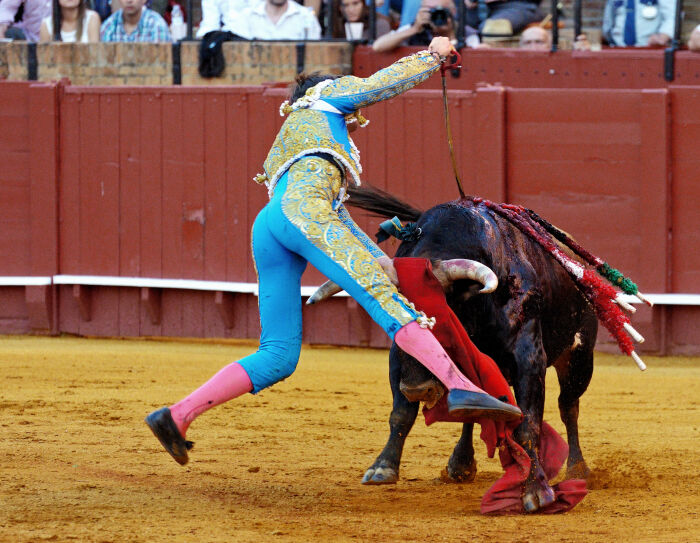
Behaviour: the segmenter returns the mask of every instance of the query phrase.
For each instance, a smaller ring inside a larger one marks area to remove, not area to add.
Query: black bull
[[[580,448],[578,434],[579,399],[589,385],[593,369],[593,352],[598,325],[595,313],[563,268],[536,243],[503,217],[471,201],[460,201],[439,205],[421,214],[404,205],[385,205],[380,196],[365,193],[363,198],[352,198],[355,205],[377,212],[393,213],[401,210],[400,218],[416,221],[422,232],[420,239],[401,242],[396,257],[421,257],[436,260],[467,258],[484,263],[496,273],[499,283],[497,290],[490,294],[474,296],[480,285],[468,280],[455,281],[446,291],[447,300],[477,347],[495,360],[514,392],[525,418],[513,435],[533,460],[531,471],[523,489],[523,505],[527,511],[534,511],[552,500],[552,491],[537,458],[545,395],[545,375],[547,367],[555,366],[560,386],[558,402],[561,418],[566,427],[569,446],[567,473],[569,477],[586,478],[589,473]],[[443,387],[423,366],[393,345],[390,354],[390,378],[393,400],[388,443],[362,479],[364,484],[384,484],[397,482],[404,442],[417,417],[420,399],[434,397],[436,388]],[[455,481],[471,481],[476,473],[472,440],[473,424],[464,424],[462,434],[448,462],[446,473]]]

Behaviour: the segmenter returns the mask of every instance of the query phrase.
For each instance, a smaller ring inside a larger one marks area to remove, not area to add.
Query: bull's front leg
[[[442,478],[445,480],[461,483],[472,482],[475,478],[477,470],[476,461],[474,457],[473,436],[473,423],[464,423],[461,436],[448,462],[447,468],[443,471]]]
[[[390,435],[386,445],[373,464],[368,468],[363,477],[362,484],[374,485],[385,484],[395,484],[399,478],[399,470],[402,453],[406,438],[412,427],[417,417],[420,402],[409,402],[400,390],[401,372],[401,363],[398,348],[393,344],[390,353],[390,382],[393,399],[392,411],[389,419]]]
[[[556,498],[539,461],[540,433],[543,416],[545,393],[546,355],[544,351],[539,320],[534,319],[524,323],[516,339],[514,352],[517,376],[514,383],[515,396],[524,416],[523,422],[515,429],[514,438],[524,448],[531,460],[531,469],[523,486],[522,501],[525,511],[531,513],[553,502]]]

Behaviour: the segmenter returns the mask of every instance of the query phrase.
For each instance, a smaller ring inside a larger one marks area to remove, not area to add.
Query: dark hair
[[[346,39],[345,25],[346,20],[342,5],[342,0],[331,0],[332,9],[334,9],[337,15],[334,19],[334,22],[332,36],[335,38]],[[363,9],[360,23],[361,21],[364,25],[365,30],[369,25],[369,11],[367,3],[363,0]]]
[[[53,0],[52,7],[53,41],[62,41],[61,33],[62,21],[63,23],[62,9],[58,0]],[[78,11],[76,29],[76,42],[81,43],[83,27],[83,21],[86,10],[86,0],[81,0],[78,7]]]
[[[322,81],[329,79],[336,79],[341,76],[326,74],[320,74],[319,72],[315,72],[311,74],[300,73],[296,76],[295,81],[290,87],[290,104],[293,104],[297,100],[305,95],[306,91]]]

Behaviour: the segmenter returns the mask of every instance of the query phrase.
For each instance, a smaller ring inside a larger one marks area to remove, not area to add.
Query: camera
[[[429,10],[431,24],[435,27],[443,27],[447,25],[451,17],[451,13],[447,9],[443,7],[434,7]]]

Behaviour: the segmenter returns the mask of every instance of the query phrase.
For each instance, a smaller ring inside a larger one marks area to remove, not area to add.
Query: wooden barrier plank
[[[205,94],[201,97],[204,101],[203,120],[204,156],[203,160],[204,172],[203,186],[204,192],[204,213],[206,221],[203,234],[204,254],[204,262],[203,279],[215,279],[226,278],[226,253],[228,232],[226,219],[229,207],[229,196],[226,190],[226,101],[225,96]],[[231,193],[230,198],[235,199],[236,195]]]
[[[90,274],[109,275],[119,272],[119,175],[113,165],[119,162],[119,109],[108,104],[103,110],[100,95],[88,94],[81,97],[79,118],[81,155],[81,168],[79,173],[80,193],[80,233],[80,268]],[[112,336],[119,335],[119,299],[117,290],[85,287],[85,298],[90,304],[89,321],[86,313],[81,312],[80,333],[86,335],[96,335],[100,333]],[[81,307],[82,297],[74,300]]]
[[[60,103],[59,170],[60,187],[59,206],[59,270],[63,273],[85,273],[80,264],[80,230],[81,226],[80,215],[81,210],[80,199],[80,172],[82,168],[81,160],[83,152],[80,143],[80,111],[81,95],[68,88]],[[61,314],[60,328],[63,329],[63,314]]]
[[[119,127],[118,109],[108,107],[101,112],[99,95],[90,94],[83,96],[80,109],[80,134],[81,158],[80,181],[80,266],[85,273],[100,275],[113,275],[119,268],[119,178],[111,164],[119,163],[118,140],[113,134]]]
[[[700,186],[698,182],[700,169],[700,154],[697,149],[700,138],[700,87],[690,88],[670,88],[672,99],[672,170],[672,193],[671,197],[672,207],[672,291],[700,293],[700,230],[698,226],[698,201],[700,201]]]
[[[167,278],[186,278],[182,264],[182,231],[184,180],[182,157],[185,151],[183,144],[183,126],[182,95],[178,93],[166,93],[163,98],[162,137],[163,144],[162,197],[162,266],[163,276]],[[162,335],[180,336],[182,332],[182,297],[163,294]]]
[[[53,275],[58,273],[58,121],[58,87],[54,85],[35,85],[29,88],[29,120],[31,151],[32,159],[29,163],[30,178],[29,195],[29,230],[31,262],[30,267],[32,275]],[[30,328],[57,332],[55,294],[55,288],[51,285],[40,287],[26,287],[26,293]]]
[[[453,91],[455,95],[455,107],[451,109],[453,139],[453,143],[458,165],[458,171],[465,194],[478,194],[475,174],[473,166],[477,159],[476,150],[476,144],[479,136],[475,133],[475,93],[462,91],[458,92]],[[450,186],[446,199],[456,198],[459,193],[450,167],[450,175],[444,180]],[[445,153],[447,153],[447,134],[443,137]]]
[[[183,214],[181,230],[182,234],[182,272],[185,278],[204,279],[204,225],[206,220],[204,194],[204,131],[205,127],[203,121],[204,108],[203,97],[202,93],[192,93],[183,99],[183,155],[182,174],[184,179],[183,188],[182,210]]]
[[[0,124],[3,128],[0,132],[0,156],[15,152],[25,152],[29,147],[30,135],[28,130],[29,116],[26,112],[33,113],[31,104],[28,109],[19,107],[10,115],[0,115]],[[0,101],[9,99],[4,94],[0,94]]]
[[[0,321],[1,329],[3,334],[21,334],[30,332],[31,329],[28,321],[27,298],[24,288],[15,286],[0,286],[0,300],[3,300],[0,304]]]
[[[204,279],[204,269],[205,239],[204,234],[207,217],[205,208],[204,147],[204,106],[203,93],[191,93],[183,99],[183,144],[184,150],[183,173],[184,178],[182,208],[183,213],[182,232],[182,265],[184,278]],[[184,292],[183,297],[182,325],[184,335],[198,337],[203,333],[204,308],[204,299],[201,293]]]
[[[162,173],[163,149],[162,143],[163,113],[162,109],[163,97],[161,91],[150,90],[140,94],[139,136],[141,153],[139,193],[140,213],[138,218],[140,227],[139,255],[140,275],[147,277],[162,277],[163,215],[162,211],[163,185]],[[140,304],[139,315],[139,334],[149,336],[161,335],[162,311],[161,293],[159,289],[151,289],[150,298]],[[158,318],[154,320],[149,309],[149,301],[158,310]]]
[[[378,122],[374,123],[370,118],[371,123],[364,131],[376,134],[384,154],[382,162],[387,165],[385,175],[377,179],[366,177],[369,182],[400,197],[411,200],[409,187],[411,172],[407,169],[405,161],[405,151],[402,144],[402,135],[406,130],[406,112],[404,108],[405,100],[390,100],[383,103],[386,118],[391,120],[386,126]],[[371,118],[374,107],[365,114]],[[388,130],[392,134],[387,134]],[[364,147],[359,149],[363,151]]]
[[[2,234],[0,237],[0,253],[3,257],[3,261],[0,267],[2,275],[23,275],[29,267],[31,262],[31,238],[26,220],[18,221],[7,221],[0,219],[0,231]]]
[[[31,183],[30,187],[31,241],[32,258],[31,271],[32,275],[52,275],[58,273],[58,140],[58,118],[57,85],[37,85],[30,88],[30,123],[32,159],[29,163]]]
[[[163,188],[163,170],[162,165],[164,148],[162,144],[163,132],[163,113],[162,109],[163,97],[161,93],[156,91],[151,91],[140,94],[140,102],[139,136],[141,152],[139,193],[140,201],[140,251],[139,258],[141,274],[147,277],[162,277],[162,259],[163,215],[162,210]]]
[[[28,164],[31,157],[26,149],[21,151],[13,151],[9,150],[0,154],[3,161],[3,167],[0,171],[0,181],[3,185],[12,184],[20,184],[26,186],[29,180]]]
[[[364,170],[361,175],[361,179],[381,188],[387,188],[388,180],[391,176],[391,163],[388,159],[388,153],[391,143],[398,143],[397,137],[391,137],[402,132],[402,127],[406,120],[402,115],[390,116],[392,101],[377,103],[362,110],[362,114],[370,121],[369,125],[363,128],[358,128],[350,135],[360,151],[361,163]]]
[[[475,154],[473,167],[474,171],[474,188],[477,195],[499,202],[506,201],[511,197],[506,165],[507,155],[510,151],[510,137],[506,137],[510,129],[510,125],[506,130],[506,94],[504,89],[499,87],[477,88],[474,104],[474,114]]]
[[[101,104],[101,112],[105,117],[105,125],[109,126],[110,122],[116,122],[119,130],[103,135],[103,176],[118,185],[119,194],[119,275],[128,276],[141,276],[140,255],[141,226],[140,219],[142,212],[140,197],[140,187],[150,181],[141,179],[141,162],[151,158],[144,154],[141,127],[142,118],[141,103],[141,93],[130,91],[115,97],[107,96]],[[116,164],[112,161],[116,158]]]
[[[249,208],[249,195],[251,191],[265,192],[263,188],[255,184],[252,179],[258,164],[251,164],[249,153],[249,125],[253,123],[256,116],[250,114],[249,103],[249,93],[255,93],[254,89],[241,89],[226,96],[225,131],[220,135],[224,138],[225,159],[223,176],[224,174],[226,201],[226,239],[225,256],[226,272],[224,277],[230,281],[249,281],[247,270],[248,264],[246,260],[250,258],[250,227],[255,216]],[[240,325],[246,319],[238,319],[236,326]]]
[[[140,217],[142,213],[140,194],[141,185],[149,181],[141,179],[141,162],[150,158],[143,153],[140,125],[142,121],[141,100],[141,93],[131,91],[114,97],[103,97],[101,104],[101,113],[115,119],[119,127],[119,131],[104,137],[106,148],[111,149],[110,155],[116,151],[117,160],[115,165],[112,161],[103,162],[103,170],[107,176],[116,178],[119,194],[119,274],[125,276],[138,276],[142,273],[140,260],[141,230]],[[130,289],[118,289],[119,305],[118,309],[119,335],[136,336],[140,334],[140,308],[138,292]]]
[[[226,278],[227,250],[227,221],[229,198],[226,189],[226,97],[218,94],[203,94],[202,98],[204,102],[203,114],[204,124],[203,136],[204,140],[204,198],[205,220],[203,241],[204,245],[204,264],[203,279]],[[214,304],[214,294],[203,298],[202,322],[205,331],[215,331],[224,336],[226,327],[221,315]],[[227,300],[233,296],[227,295]]]
[[[191,291],[187,290],[179,292],[182,299],[182,328],[181,335],[184,337],[206,337],[206,331],[204,325],[204,312],[205,298],[210,298],[209,304],[213,306],[213,293],[209,293],[198,291]]]
[[[636,189],[639,199],[637,210],[638,215],[634,225],[639,237],[640,248],[637,281],[644,286],[642,291],[669,292],[671,288],[671,248],[669,244],[671,196],[670,168],[671,162],[671,135],[669,113],[670,108],[668,89],[642,90],[640,123],[641,127],[640,166],[642,175]]]
[[[420,129],[423,119],[423,112],[420,107],[420,100],[409,93],[403,100],[406,114],[403,134],[392,134],[404,150],[404,158],[406,170],[410,173],[410,178],[406,181],[410,184],[412,193],[418,202],[426,202],[426,196],[425,177],[425,158],[423,146],[424,140]]]

